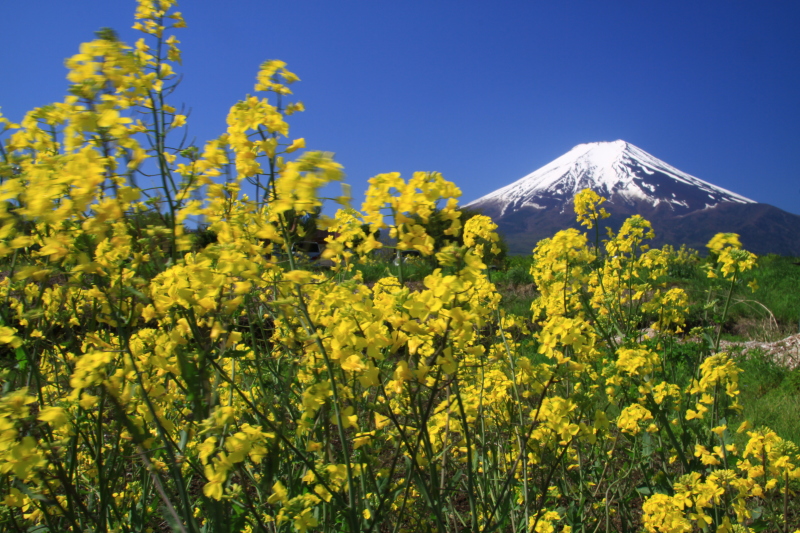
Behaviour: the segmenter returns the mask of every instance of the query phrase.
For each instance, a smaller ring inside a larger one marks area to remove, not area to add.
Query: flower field
[[[739,413],[739,366],[720,347],[720,320],[693,330],[704,347],[693,357],[673,357],[690,306],[686,291],[668,282],[668,272],[686,260],[684,252],[647,247],[651,225],[638,215],[601,240],[602,198],[587,190],[575,197],[576,216],[588,231],[565,230],[537,244],[530,269],[539,293],[525,316],[506,312],[483,259],[497,250],[496,226],[485,216],[459,219],[457,186],[436,173],[373,176],[360,210],[351,208],[345,187],[337,216],[318,219],[329,233],[324,258],[334,264],[330,271],[311,270],[292,253],[294,243],[307,240],[303,222],[320,214],[322,189],[343,178],[341,168],[328,153],[301,153],[305,141],[290,137],[288,120],[304,106],[291,100],[290,86],[299,79],[280,61],[266,61],[256,75],[255,93],[230,107],[227,132],[200,147],[179,144],[188,121],[171,102],[181,53],[173,30],[186,26],[171,0],[138,0],[134,25],[144,36],[130,47],[105,30],[67,61],[71,87],[64,101],[34,109],[17,125],[0,116],[0,500],[0,530],[23,532],[434,532],[693,532],[800,531],[800,448],[768,428],[728,422]],[[708,309],[726,316],[732,291],[756,262],[733,234],[720,234],[710,242]],[[419,287],[408,286],[400,260],[397,274],[366,284],[357,267],[385,245],[377,233],[390,236],[398,251],[415,249],[438,265]],[[451,243],[437,248],[425,226],[434,215],[447,222]],[[206,244],[185,227],[200,217],[217,238]]]

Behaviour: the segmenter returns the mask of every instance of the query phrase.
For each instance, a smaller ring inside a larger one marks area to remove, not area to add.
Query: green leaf
[[[23,348],[20,347],[15,349],[15,355],[17,362],[19,370],[27,370],[28,362],[26,354]]]

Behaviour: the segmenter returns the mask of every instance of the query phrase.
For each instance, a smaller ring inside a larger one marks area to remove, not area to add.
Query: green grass
[[[744,353],[740,349],[732,353],[742,371],[739,377],[739,401],[743,408],[740,415],[728,422],[729,431],[734,432],[744,420],[748,420],[755,428],[766,426],[772,429],[781,437],[800,445],[800,427],[797,423],[797,407],[800,403],[800,369],[792,370],[778,364],[762,350],[755,349]],[[688,384],[693,370],[704,349],[700,342],[674,343],[668,347],[664,354],[674,371],[673,382],[685,388]],[[747,434],[736,436],[737,445],[744,446],[747,440]]]
[[[741,282],[733,292],[731,306],[723,329],[725,338],[732,340],[776,340],[797,332],[800,325],[800,267],[796,264],[800,259],[773,255],[758,258],[757,267],[744,275]],[[670,282],[685,289],[692,303],[688,321],[689,327],[701,325],[704,312],[705,296],[712,285],[706,274],[702,264],[709,259],[702,259],[694,264],[683,265],[671,273]],[[759,288],[754,292],[746,285],[755,279]]]
[[[791,370],[776,363],[761,350],[751,350],[747,353],[738,357],[737,361],[742,370],[740,377],[740,402],[744,408],[740,419],[734,421],[736,425],[729,425],[734,429],[742,420],[749,420],[755,427],[768,426],[783,438],[791,440],[800,446],[800,425],[798,421],[797,409],[800,404],[800,369]]]
[[[492,282],[498,285],[528,285],[533,283],[533,279],[530,273],[530,269],[532,262],[532,258],[524,256],[509,256],[506,260],[502,269],[491,271],[491,278]]]
[[[356,264],[355,269],[361,272],[365,283],[373,283],[382,278],[392,276],[399,277],[400,267],[392,262],[394,261],[377,261],[366,264]],[[405,280],[412,282],[420,282],[434,271],[435,267],[432,262],[423,258],[412,258],[406,260],[402,266]]]
[[[526,287],[521,287],[517,288],[512,286],[508,286],[504,287],[500,286],[499,289],[503,295],[502,307],[508,313],[524,317],[529,317],[531,313],[531,305],[535,296],[534,292]]]
[[[516,256],[511,256],[506,259],[504,268],[490,272],[490,278],[502,295],[502,307],[508,313],[520,316],[529,317],[531,304],[537,295],[530,271],[532,257]]]
[[[756,279],[759,287],[749,298],[758,301],[771,310],[777,320],[797,326],[800,319],[800,264],[800,258],[785,257],[774,255],[769,255],[758,259],[758,268],[746,274],[743,281],[750,281]],[[736,312],[744,313],[743,309],[740,305]]]

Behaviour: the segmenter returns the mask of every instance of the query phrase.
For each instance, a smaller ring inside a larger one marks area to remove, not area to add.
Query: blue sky
[[[800,3],[784,1],[499,1],[490,3],[467,0],[321,1],[297,0],[293,2],[186,0],[180,6],[189,27],[176,32],[184,54],[183,83],[171,102],[192,108],[189,133],[201,143],[224,132],[228,107],[253,91],[254,76],[263,59],[282,59],[303,80],[292,88],[308,112],[292,117],[292,137],[305,137],[309,149],[331,151],[344,166],[358,206],[368,178],[380,172],[438,170],[461,187],[463,204],[524,176],[581,143],[623,139],[686,172],[743,195],[800,214],[800,54]],[[129,44],[141,35],[131,29],[134,0],[40,0],[5,3],[0,21],[0,103],[3,114],[16,121],[28,109],[62,99],[67,86],[63,61],[101,27],[114,27]]]

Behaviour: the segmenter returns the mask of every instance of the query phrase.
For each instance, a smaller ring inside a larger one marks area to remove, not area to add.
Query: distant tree
[[[460,246],[464,244],[462,236],[463,228],[466,221],[475,216],[483,214],[480,211],[473,209],[462,207],[458,209],[462,230],[456,237],[445,233],[450,226],[450,220],[443,217],[440,210],[436,210],[429,218],[428,222],[425,225],[427,233],[434,239],[434,248],[438,250],[449,244],[454,244]],[[508,246],[503,236],[499,234],[500,239],[497,244],[500,251],[498,254],[493,254],[487,249],[482,259],[488,265],[499,265],[503,264],[508,252]]]
[[[321,214],[322,208],[318,206],[311,211],[300,215],[293,211],[289,211],[284,214],[290,238],[294,242],[313,240],[318,228],[318,222]]]

